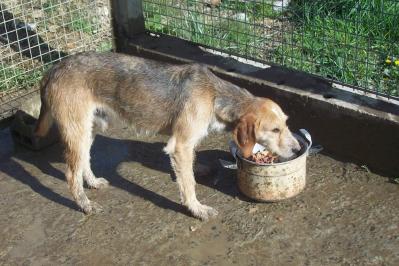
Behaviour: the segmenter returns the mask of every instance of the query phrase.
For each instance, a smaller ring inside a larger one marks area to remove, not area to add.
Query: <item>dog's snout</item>
[[[301,150],[300,146],[298,147],[296,147],[292,148],[292,152],[296,153],[300,151]]]
[[[292,150],[294,153],[299,152],[301,150],[301,146],[298,141],[298,140],[293,137],[293,141]]]

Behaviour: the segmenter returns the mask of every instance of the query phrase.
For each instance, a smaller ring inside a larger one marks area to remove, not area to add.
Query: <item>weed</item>
[[[11,66],[7,66],[2,64],[0,71],[0,78],[3,82],[0,83],[0,91],[4,91],[9,89],[18,88],[27,88],[32,86],[36,84],[40,79],[42,75],[42,70],[37,69],[26,71],[20,68]]]

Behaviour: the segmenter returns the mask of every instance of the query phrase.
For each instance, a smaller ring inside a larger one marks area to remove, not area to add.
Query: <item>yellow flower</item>
[[[394,61],[394,64],[397,66],[399,66],[399,60],[395,60],[397,61]]]
[[[385,61],[387,64],[391,64],[392,61],[390,59],[386,59]]]

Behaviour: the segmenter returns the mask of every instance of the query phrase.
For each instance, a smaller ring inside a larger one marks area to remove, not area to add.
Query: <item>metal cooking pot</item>
[[[239,190],[245,195],[252,199],[259,201],[274,202],[290,198],[300,193],[304,188],[306,184],[306,162],[310,147],[312,146],[312,140],[310,134],[304,129],[300,129],[300,134],[293,134],[296,139],[300,142],[302,148],[299,153],[299,156],[292,160],[279,163],[267,164],[258,164],[242,157],[239,151],[235,146],[231,145],[230,150],[236,159],[237,163],[237,173]]]

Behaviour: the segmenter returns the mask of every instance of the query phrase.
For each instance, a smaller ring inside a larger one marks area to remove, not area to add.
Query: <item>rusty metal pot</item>
[[[259,201],[274,202],[293,197],[300,193],[304,188],[306,184],[306,162],[312,142],[310,134],[305,130],[301,128],[300,132],[302,136],[295,134],[294,135],[301,144],[302,148],[298,155],[295,159],[279,163],[267,164],[258,164],[242,157],[238,150],[231,149],[235,156],[237,163],[237,178],[239,190],[245,195],[252,199]]]

